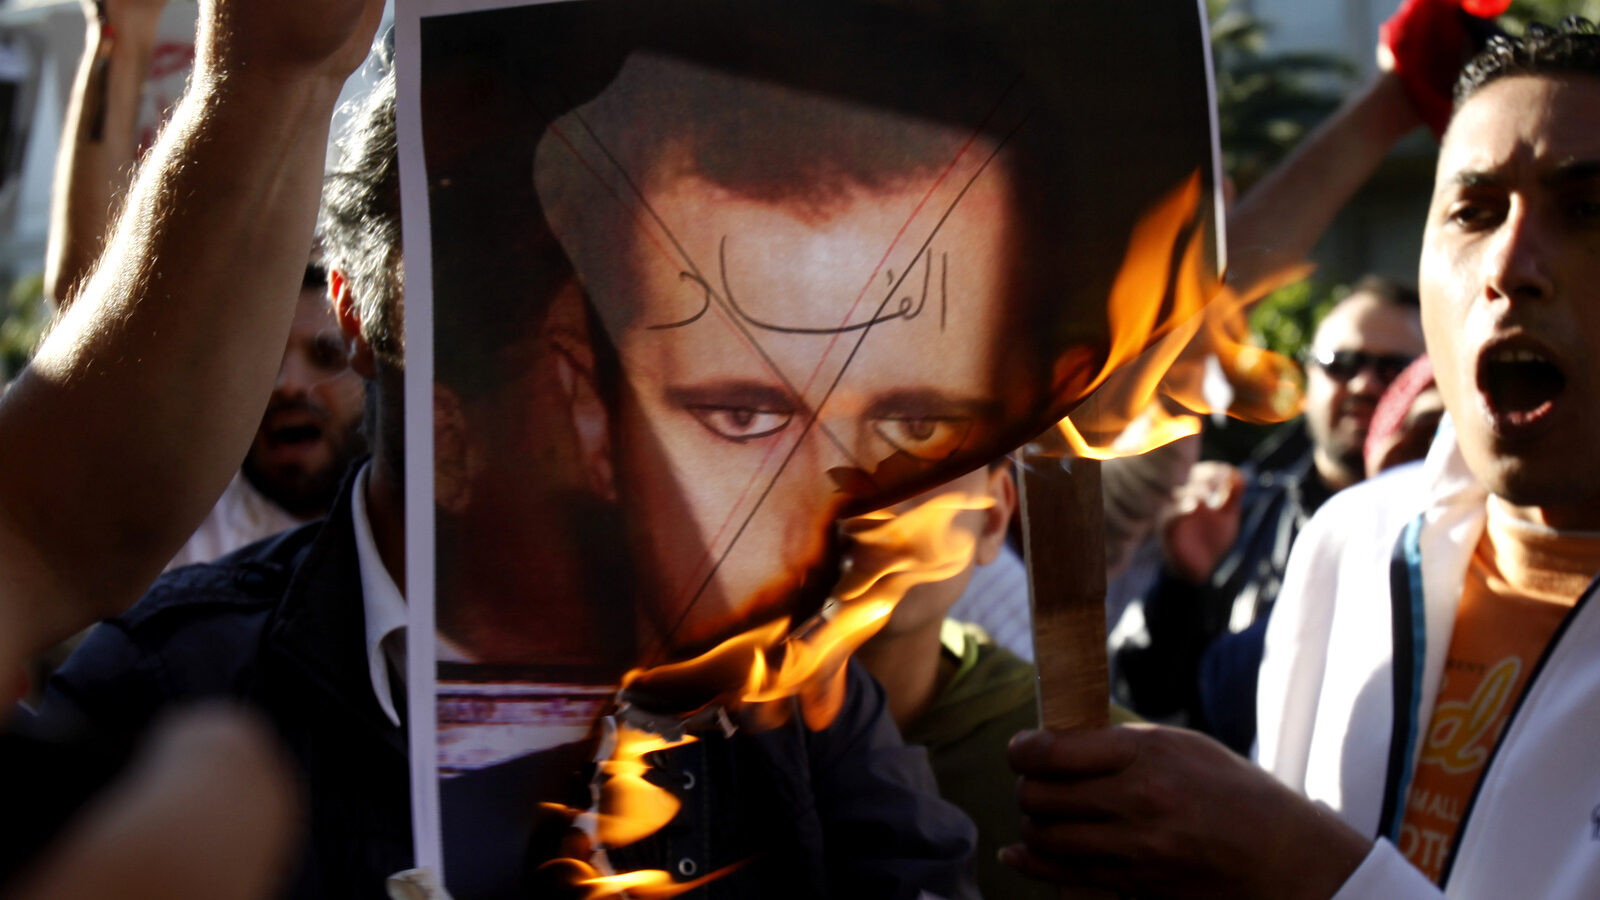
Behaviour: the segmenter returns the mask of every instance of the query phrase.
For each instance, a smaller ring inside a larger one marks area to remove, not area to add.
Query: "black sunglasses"
[[[1378,380],[1385,384],[1391,383],[1413,361],[1413,357],[1401,355],[1371,354],[1360,351],[1343,350],[1317,353],[1311,357],[1311,363],[1319,367],[1331,378],[1340,382],[1346,382],[1352,379],[1369,366]]]

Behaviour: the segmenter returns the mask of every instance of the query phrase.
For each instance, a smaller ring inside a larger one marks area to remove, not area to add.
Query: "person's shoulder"
[[[979,700],[987,710],[987,719],[1001,725],[1004,730],[1013,731],[1037,726],[1037,670],[1035,665],[1000,645],[983,641],[978,644],[977,659],[969,677],[973,698]]]
[[[126,612],[91,629],[78,647],[48,681],[40,715],[61,722],[89,722],[103,732],[126,735],[138,734],[164,705],[172,701],[238,694],[256,662],[264,629],[287,588],[295,565],[315,529],[301,528],[261,541],[212,562],[182,567],[165,574]]]
[[[130,631],[141,631],[172,623],[176,619],[247,614],[271,608],[283,594],[301,557],[317,533],[319,523],[310,523],[258,541],[209,562],[183,566],[163,574],[136,604],[113,621],[120,628]]]
[[[962,660],[970,660],[971,672],[981,673],[983,681],[990,682],[1025,680],[1031,685],[1035,677],[1035,666],[1006,647],[999,644],[981,626],[947,619],[943,626],[945,636],[953,632],[960,636],[963,646]]]
[[[1299,540],[1316,539],[1319,534],[1345,542],[1373,537],[1383,539],[1423,510],[1428,499],[1429,477],[1420,461],[1391,469],[1335,493],[1316,511]]]
[[[974,736],[995,729],[1006,732],[1000,744],[1017,730],[1036,726],[1036,677],[1034,665],[995,643],[979,626],[946,619],[941,636],[946,651],[958,661],[956,671],[925,710],[904,730],[907,742],[939,749],[972,740]]]
[[[1294,539],[1277,605],[1287,609],[1323,596],[1337,585],[1368,584],[1371,572],[1387,572],[1384,564],[1405,526],[1429,506],[1430,478],[1419,463],[1398,467],[1335,493],[1317,509]],[[1282,615],[1274,611],[1274,620]]]

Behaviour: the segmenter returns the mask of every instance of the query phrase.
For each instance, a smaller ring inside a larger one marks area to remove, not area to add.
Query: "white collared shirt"
[[[185,544],[167,565],[165,572],[184,565],[210,562],[223,555],[262,539],[311,521],[293,516],[257,490],[242,473],[237,472],[211,511]]]
[[[369,461],[359,471],[352,493],[352,519],[361,583],[367,659],[372,687],[379,706],[392,723],[398,726],[401,720],[395,704],[389,669],[402,674],[406,672],[405,651],[407,612],[405,600],[378,553],[367,511],[366,494],[371,468]]]

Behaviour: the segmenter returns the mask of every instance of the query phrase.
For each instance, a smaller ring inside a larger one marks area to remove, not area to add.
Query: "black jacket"
[[[173,703],[209,697],[236,697],[264,711],[299,764],[309,806],[307,830],[288,894],[298,898],[386,898],[385,877],[412,866],[412,847],[406,736],[378,708],[368,675],[360,581],[347,492],[325,522],[303,526],[232,553],[214,562],[168,572],[130,611],[97,627],[50,681],[39,714],[43,722],[75,718],[89,725],[102,742],[131,742],[162,709]]]
[[[413,865],[406,735],[383,715],[372,692],[366,653],[361,587],[347,485],[328,518],[241,549],[213,563],[178,569],[162,577],[128,613],[97,628],[50,681],[39,716],[45,723],[85,722],[104,744],[128,744],[168,704],[207,697],[236,697],[265,711],[298,762],[310,804],[308,829],[288,894],[297,898],[383,898],[386,877]],[[674,861],[694,856],[708,869],[754,856],[740,871],[710,886],[711,897],[915,896],[922,886],[950,897],[963,895],[974,838],[971,824],[957,809],[939,799],[922,750],[903,746],[886,715],[881,688],[852,662],[846,706],[832,726],[814,734],[799,726],[692,746],[662,776],[697,770],[702,789],[687,797],[683,814],[663,832],[627,849],[616,861],[671,869]],[[526,823],[504,813],[535,808],[515,763],[444,783],[445,826],[475,832],[484,852],[498,846],[513,854],[528,843]],[[491,854],[457,875],[446,871],[458,900],[525,895],[516,882],[528,874],[518,860]]]
[[[906,746],[885,713],[882,689],[852,661],[845,704],[829,728],[811,732],[797,715],[771,730],[699,734],[693,743],[651,755],[648,780],[672,793],[682,805],[674,819],[655,834],[608,853],[615,870],[663,869],[682,881],[733,866],[730,872],[689,897],[711,900],[815,900],[832,897],[915,900],[925,889],[947,898],[976,897],[969,863],[976,836],[964,813],[940,798],[923,748]],[[537,868],[552,856],[565,825],[540,814],[539,777],[585,758],[581,745],[566,745],[468,772],[440,784],[446,878],[455,900],[508,900],[531,896],[559,896]]]
[[[1255,736],[1255,692],[1266,624],[1280,587],[1292,545],[1302,527],[1329,494],[1313,467],[1310,451],[1285,469],[1251,473],[1242,502],[1239,533],[1204,585],[1193,585],[1163,569],[1143,597],[1144,632],[1116,648],[1112,657],[1115,698],[1146,718],[1173,722],[1207,732],[1239,752],[1247,754]],[[1234,624],[1249,623],[1235,634]]]

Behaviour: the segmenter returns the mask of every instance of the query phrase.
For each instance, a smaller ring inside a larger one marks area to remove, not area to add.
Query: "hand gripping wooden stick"
[[[1022,517],[1033,620],[1035,657],[1037,661],[1041,722],[1045,728],[1103,727],[1108,723],[1109,695],[1104,604],[1106,587],[1100,469],[1098,460],[1068,457],[1037,441],[1025,448],[1021,458]]]
[[[1023,528],[1031,601],[1041,723],[1044,728],[1059,729],[1105,727],[1108,723],[1109,693],[1104,602],[1106,583],[1100,462],[1072,456],[1055,429],[1019,452]],[[1117,895],[1094,888],[1062,887],[1059,895],[1066,900],[1107,900]]]

